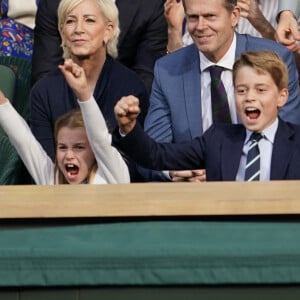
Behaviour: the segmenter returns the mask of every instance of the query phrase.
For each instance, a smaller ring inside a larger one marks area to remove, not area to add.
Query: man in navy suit
[[[209,72],[207,68],[212,65],[218,65],[223,67],[227,70],[222,73],[222,78],[228,98],[231,117],[234,124],[239,122],[236,112],[232,79],[232,67],[235,60],[245,51],[270,50],[277,52],[288,66],[289,76],[289,97],[287,102],[280,112],[280,117],[284,120],[300,124],[300,95],[297,70],[293,54],[285,47],[273,41],[235,33],[235,27],[238,23],[240,11],[235,0],[184,0],[183,3],[185,11],[188,30],[195,43],[163,57],[157,61],[154,70],[154,78],[149,107],[144,126],[146,132],[158,142],[185,142],[202,135],[212,124],[212,115]],[[182,176],[186,180],[196,180],[202,177],[194,176],[198,172],[184,172]],[[176,179],[180,178],[180,171]]]
[[[149,93],[152,85],[154,64],[157,59],[165,54],[167,42],[167,24],[164,15],[163,4],[164,0],[117,0],[115,1],[119,11],[120,26],[121,30],[118,46],[118,60],[125,65],[138,73],[143,80]],[[61,39],[58,30],[57,10],[60,0],[40,0],[36,17],[36,25],[34,33],[34,42],[32,64],[32,82],[35,82],[45,74],[56,69],[59,64],[63,62],[62,58]]]
[[[245,52],[233,65],[233,79],[235,91],[235,100],[238,116],[243,124],[214,124],[201,136],[188,143],[179,144],[157,143],[146,135],[140,125],[136,122],[136,118],[139,113],[138,99],[132,96],[122,98],[115,106],[115,113],[120,129],[114,133],[114,144],[137,162],[145,167],[155,169],[181,170],[201,168],[206,168],[206,179],[214,181],[243,181],[248,167],[247,158],[248,151],[251,151],[251,141],[250,136],[254,133],[259,133],[263,137],[257,142],[260,153],[260,160],[256,180],[267,180],[300,179],[300,126],[285,122],[278,117],[278,113],[286,103],[288,96],[288,73],[285,64],[275,52],[267,51]]]

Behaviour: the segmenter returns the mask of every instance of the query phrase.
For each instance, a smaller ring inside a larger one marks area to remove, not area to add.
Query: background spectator
[[[0,53],[1,56],[10,56],[21,57],[27,59],[31,59],[32,55],[33,41],[33,27],[34,29],[36,11],[37,11],[38,0],[3,0],[0,1],[1,9],[0,32],[1,32]]]

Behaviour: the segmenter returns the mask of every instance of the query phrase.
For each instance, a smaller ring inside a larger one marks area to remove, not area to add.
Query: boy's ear
[[[280,108],[284,106],[287,101],[289,94],[288,89],[286,88],[284,88],[279,91],[279,96],[277,102],[277,107]]]

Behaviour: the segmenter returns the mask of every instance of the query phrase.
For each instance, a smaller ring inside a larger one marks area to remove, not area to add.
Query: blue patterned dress
[[[0,0],[0,7],[1,11],[0,20],[0,56],[10,56],[19,57],[31,60],[32,55],[33,41],[33,29],[25,25],[14,20],[15,19],[7,17],[8,9],[8,0]],[[39,0],[35,0],[37,5]]]

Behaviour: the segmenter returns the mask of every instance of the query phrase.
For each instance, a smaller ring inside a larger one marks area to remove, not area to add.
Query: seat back
[[[28,119],[29,115],[29,98],[31,86],[31,61],[19,57],[5,56],[0,56],[0,64],[13,71],[15,78],[14,87],[7,85],[4,81],[3,86],[4,84],[8,90],[4,92],[11,101],[15,108],[24,119]],[[13,146],[11,144],[7,136],[0,126],[0,185],[11,184],[23,184],[34,183]],[[0,76],[0,82],[1,80],[1,74]],[[9,97],[9,93],[12,93]]]
[[[0,88],[3,93],[4,93],[5,97],[9,99],[11,101],[13,101],[15,92],[16,79],[16,75],[15,74],[11,68],[5,65],[1,65],[0,63]]]
[[[26,184],[31,182],[30,177],[26,169],[13,146],[11,144],[7,136],[2,133],[0,135],[0,185]]]
[[[31,61],[19,57],[5,56],[0,56],[0,64],[9,67],[14,72],[16,77],[15,86],[15,91],[14,96],[12,102],[17,111],[26,119],[28,118],[29,114],[29,98],[31,87]]]

